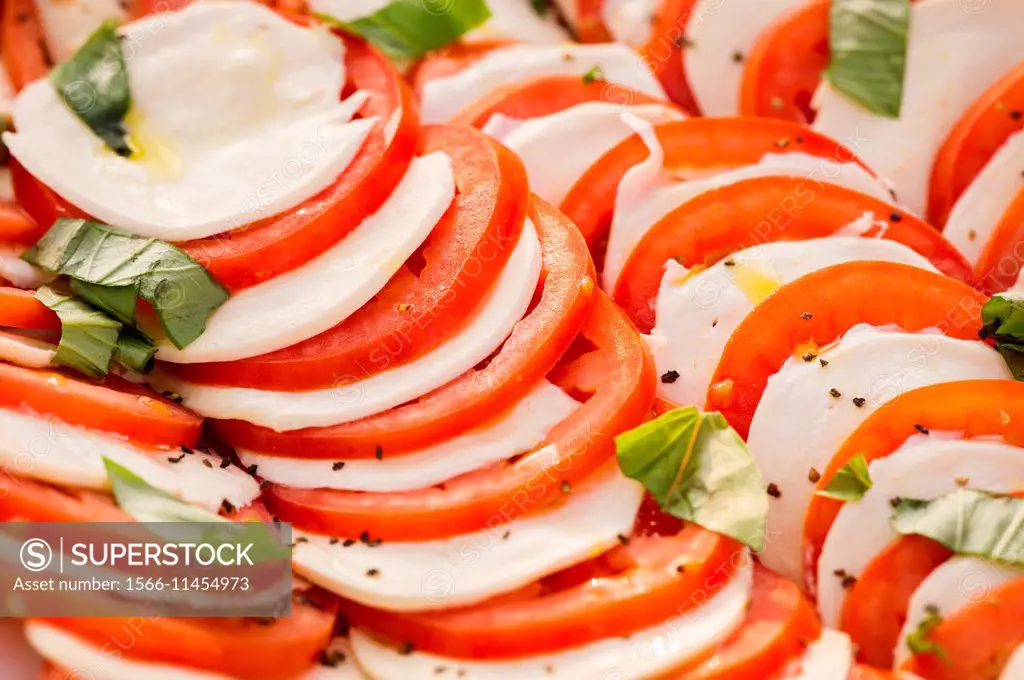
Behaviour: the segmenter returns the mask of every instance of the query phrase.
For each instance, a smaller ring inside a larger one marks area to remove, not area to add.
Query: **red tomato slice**
[[[683,180],[756,163],[767,153],[776,153],[785,148],[793,148],[807,154],[837,162],[855,162],[863,167],[862,162],[846,147],[804,126],[787,121],[746,118],[694,118],[655,126],[654,130],[664,151],[666,170]],[[648,149],[638,135],[633,135],[606,153],[578,179],[563,201],[561,208],[577,225],[593,251],[601,250],[612,220],[616,193],[621,180],[628,170],[648,157]]]
[[[327,250],[382,206],[406,172],[420,141],[417,108],[412,93],[387,59],[368,43],[348,36],[340,36],[345,43],[346,93],[361,90],[369,93],[369,99],[360,111],[360,117],[380,117],[356,157],[331,187],[283,213],[229,232],[179,245],[233,292],[252,286],[293,270]],[[21,205],[41,225],[51,225],[57,216],[87,217],[40,183],[23,175],[15,181],[15,191]]]
[[[1018,578],[993,589],[984,600],[970,604],[944,619],[928,636],[928,640],[938,645],[947,653],[943,656],[924,654],[915,655],[901,667],[928,680],[998,680],[1002,669],[1015,649],[1024,639],[1024,579]]]
[[[943,226],[957,200],[1007,139],[1024,128],[1024,63],[997,81],[968,108],[957,122],[940,148],[933,163],[930,184],[928,211],[929,220],[939,227]]]
[[[0,243],[29,245],[35,242],[36,238],[41,231],[38,225],[15,203],[6,203],[0,202]]]
[[[892,667],[895,646],[907,617],[910,599],[916,590],[932,571],[948,559],[952,553],[938,543],[919,536],[908,536],[897,539],[876,556],[848,590],[841,617],[841,629],[850,635],[857,648],[859,660],[880,667]]]
[[[452,610],[414,614],[399,614],[384,612],[346,601],[342,609],[352,622],[397,643],[412,643],[416,649],[459,658],[494,659],[543,654],[583,645],[602,639],[627,635],[700,607],[726,585],[746,557],[745,551],[731,540],[690,524],[673,536],[633,536],[624,544],[594,560],[543,580],[538,587],[474,606]]]
[[[578,39],[585,43],[598,43],[613,42],[614,40],[604,22],[602,15],[602,10],[605,0],[575,0],[577,12],[577,24],[575,28]]]
[[[3,7],[2,33],[0,42],[3,46],[3,61],[15,93],[30,83],[46,76],[50,66],[44,45],[42,28],[33,0],[6,0]]]
[[[102,382],[94,382],[53,370],[37,370],[0,362],[0,407],[47,416],[72,425],[122,436],[139,445],[165,447],[196,446],[202,423],[201,418],[183,407],[153,392],[111,375]]]
[[[542,511],[566,501],[565,485],[574,486],[614,456],[614,435],[638,424],[647,417],[654,398],[656,380],[651,359],[632,326],[605,296],[598,294],[592,313],[567,355],[574,358],[559,366],[550,377],[565,391],[586,402],[549,432],[547,441],[555,446],[537,449],[518,458],[462,475],[439,486],[403,493],[363,493],[270,486],[265,497],[269,508],[283,519],[309,531],[342,537],[358,537],[363,531],[385,540],[424,541],[482,530],[497,516],[510,521],[526,512]],[[508,503],[515,498],[529,498],[527,503]]]
[[[85,490],[60,488],[12,473],[18,470],[0,470],[0,521],[7,522],[133,522],[132,518],[119,509],[110,496],[106,494]]]
[[[308,390],[336,385],[343,375],[352,380],[406,363],[429,352],[451,335],[480,302],[502,270],[522,230],[529,201],[529,189],[525,168],[514,154],[473,128],[443,125],[425,129],[423,153],[442,151],[453,161],[456,190],[455,199],[415,258],[424,264],[416,276],[406,270],[394,277],[377,297],[340,324],[304,342],[260,356],[234,362],[180,365],[172,369],[181,377],[194,382],[276,390]]]
[[[241,421],[213,421],[214,427],[226,442],[236,447],[291,456],[333,459],[366,458],[374,456],[378,445],[390,456],[432,445],[487,422],[515,404],[555,365],[572,342],[592,309],[594,271],[585,244],[571,223],[553,208],[534,198],[529,213],[539,236],[543,255],[542,288],[540,298],[532,310],[517,325],[501,349],[485,367],[474,370],[415,402],[352,423],[280,433]]]
[[[34,297],[34,292],[5,286],[0,288],[0,327],[34,330],[59,331],[61,327],[60,321],[55,313]]]
[[[1024,204],[1024,190],[1021,190],[1000,218],[983,250],[975,268],[975,272],[989,290],[1001,292],[1009,289],[1015,284],[1024,264]]]
[[[761,32],[753,48],[745,59],[740,94],[740,113],[746,116],[759,116],[789,120],[801,123],[813,122],[815,113],[809,104],[821,80],[821,73],[828,65],[830,57],[829,42],[829,0],[815,0],[784,13]]]
[[[651,228],[633,250],[619,277],[613,297],[643,332],[654,326],[654,304],[667,260],[675,259],[687,267],[710,265],[735,251],[772,241],[790,241],[829,236],[869,212],[881,216],[896,215],[899,219],[890,218],[888,229],[867,231],[864,236],[884,238],[902,243],[929,259],[940,271],[959,279],[973,283],[971,268],[958,250],[930,226],[886,203],[852,190],[799,177],[763,177],[737,182],[700,195],[670,212]]]
[[[482,128],[493,115],[499,114],[522,120],[550,115],[582,103],[593,102],[606,102],[611,105],[626,106],[655,103],[660,100],[622,85],[600,81],[585,82],[579,75],[555,75],[537,77],[497,88],[468,106],[450,120],[451,124],[462,124]]]
[[[685,29],[696,0],[662,0],[654,17],[651,38],[641,51],[642,61],[658,78],[669,97],[688,113],[695,116],[701,113],[687,81],[684,64],[685,54]]]
[[[864,665],[857,665],[850,671],[849,680],[899,680],[899,677],[892,672]]]
[[[815,610],[794,583],[761,567],[756,567],[751,602],[742,626],[707,659],[691,669],[679,675],[673,675],[673,680],[764,680],[790,659],[803,653],[809,640],[817,639],[821,635],[822,626]]]
[[[977,339],[981,325],[980,310],[988,298],[962,282],[908,265],[886,262],[849,262],[813,272],[781,288],[755,308],[734,332],[727,344],[711,382],[706,411],[719,410],[744,439],[768,380],[800,346],[811,342],[823,347],[833,342],[855,325],[862,323],[878,326],[893,324],[908,332],[937,327],[948,336],[963,339]]]
[[[977,380],[942,383],[909,391],[886,403],[873,413],[854,431],[835,455],[819,480],[816,490],[822,490],[840,469],[855,455],[863,454],[867,462],[886,457],[895,451],[911,436],[919,432],[918,426],[937,431],[963,433],[964,439],[986,436],[997,436],[1014,445],[1024,446],[1024,437],[1018,424],[1024,421],[1024,383],[1005,380]],[[842,506],[841,502],[815,495],[806,512],[803,529],[805,566],[809,586],[813,589],[818,558],[828,532]],[[965,337],[970,337],[976,320],[971,315],[964,326]]]

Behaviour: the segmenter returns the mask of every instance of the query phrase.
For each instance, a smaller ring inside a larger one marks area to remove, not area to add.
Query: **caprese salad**
[[[1024,677],[1024,457],[1024,294],[1014,290],[1023,258],[1018,153],[1024,52],[1016,35],[1024,8],[1013,0],[558,0],[312,0],[304,2],[5,0],[0,45],[11,91],[6,145],[12,192],[0,208],[0,371],[0,517],[6,521],[278,520],[294,527],[292,617],[226,620],[26,618],[27,643],[47,662],[43,678],[256,680],[585,679],[757,680],[1014,680]]]

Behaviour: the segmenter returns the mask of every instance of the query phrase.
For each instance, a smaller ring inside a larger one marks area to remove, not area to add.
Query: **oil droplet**
[[[132,151],[131,160],[145,167],[154,178],[170,180],[180,176],[182,169],[182,160],[168,139],[156,132],[137,108],[133,107],[125,117],[125,123],[129,132],[128,141]]]
[[[672,280],[670,285],[677,286],[681,286],[689,280],[707,269],[707,267],[703,265],[697,265],[687,270],[686,273]]]
[[[733,400],[734,384],[733,379],[726,379],[726,380],[715,383],[709,388],[709,395],[714,403],[721,406],[730,406]]]
[[[763,271],[752,265],[737,262],[736,266],[726,268],[733,281],[749,301],[753,304],[758,304],[770,296],[780,288],[782,284],[774,275]]]

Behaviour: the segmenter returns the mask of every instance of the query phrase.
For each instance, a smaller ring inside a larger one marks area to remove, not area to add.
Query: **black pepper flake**
[[[822,358],[823,359],[819,359],[819,362],[822,367],[826,367],[830,364],[827,360]]]
[[[726,267],[735,267],[736,263],[733,259],[729,258],[724,261],[723,264]]]
[[[510,538],[511,532],[510,530],[506,530],[503,534],[501,538],[503,540],[507,540]]]
[[[1024,113],[1020,110],[1014,109],[1016,110],[1011,110],[1009,114],[1011,119],[1016,120],[1020,120],[1024,117]]]
[[[338,650],[324,650],[321,655],[320,660],[321,665],[333,668],[345,662],[346,658],[345,654]]]
[[[219,466],[221,469],[225,469],[231,465],[231,461],[230,459],[225,457],[224,459],[223,457]]]
[[[802,356],[802,360],[809,363],[810,362],[814,361],[817,357],[817,355],[809,352]]]
[[[235,506],[231,502],[224,498],[221,505],[221,509],[223,513],[228,514],[235,512]]]
[[[768,495],[774,498],[781,498],[782,493],[777,484],[773,482],[768,484],[767,489]]]
[[[914,426],[917,431],[921,433],[926,435],[930,434],[930,432],[928,428],[920,424],[915,424]]]
[[[186,454],[183,453],[176,457],[171,457],[167,458],[168,462],[173,463],[177,463],[184,459]]]
[[[356,543],[357,542],[355,539],[347,538],[349,539],[345,539],[342,543],[343,547],[350,547]]]
[[[202,462],[207,468],[213,468],[213,466],[211,462],[208,458],[204,458]]]
[[[571,494],[572,490],[571,484],[567,481],[563,481],[561,484],[561,491],[566,494]]]
[[[258,467],[257,464],[250,464],[246,469],[246,471],[249,475],[254,476],[257,474]]]
[[[855,406],[861,409],[865,405],[866,399],[862,397],[854,397],[852,401]]]
[[[901,214],[897,212],[894,212],[890,214],[889,219],[890,222],[900,222],[903,218]]]
[[[269,488],[272,484],[273,483],[268,480],[264,479],[260,483],[259,487],[261,491],[264,491]]]
[[[340,539],[336,537],[332,537],[328,540],[330,545],[335,545],[339,543]]]
[[[377,578],[380,574],[380,570],[376,568],[371,568],[366,571],[366,576],[372,578]]]
[[[801,314],[801,318],[804,320],[809,320],[813,318],[813,314],[809,312],[805,312]]]
[[[620,543],[625,546],[629,544],[629,536],[619,533],[617,537]]]
[[[841,584],[842,589],[848,589],[855,585],[857,581],[857,578],[848,574],[842,577]]]
[[[808,480],[812,483],[816,483],[820,480],[821,476],[820,472],[816,468],[810,467],[808,474]]]
[[[180,448],[183,453],[188,454],[190,455],[194,453],[194,450],[186,446],[181,446]]]
[[[786,138],[780,138],[773,143],[776,148],[787,148],[791,143],[790,139]]]
[[[676,565],[675,570],[677,574],[681,574],[685,573],[686,569],[686,568],[684,564],[678,564],[680,565]]]
[[[342,461],[337,461],[332,464],[332,471],[338,471],[344,468],[346,462]]]
[[[898,496],[890,498],[889,503],[892,508],[898,508],[901,504],[903,500]]]
[[[736,63],[742,63],[744,60],[744,54],[740,51],[734,51],[732,55],[732,60]]]
[[[836,398],[836,399],[841,398],[842,394],[838,389],[834,388],[830,388],[829,393],[831,397]]]
[[[434,674],[442,674],[446,672],[447,671],[447,667],[442,665],[434,668]]]
[[[804,143],[804,139],[802,135],[797,135],[794,139],[794,141],[798,144],[802,144]]]
[[[660,376],[661,383],[670,384],[675,382],[680,376],[679,372],[674,370],[668,370]]]
[[[405,656],[412,654],[414,650],[414,644],[410,641],[405,641],[399,650],[399,654]]]
[[[309,539],[305,537],[300,536],[295,538],[294,543],[296,545],[306,543],[310,542],[309,541]]]
[[[377,445],[375,451],[375,456],[377,460],[382,460],[384,455],[383,448],[379,445]]]
[[[688,48],[693,47],[694,43],[684,35],[679,35],[673,39],[673,45],[677,48]]]
[[[164,391],[160,394],[167,399],[175,403],[179,404],[183,404],[183,398],[178,394],[174,392],[170,391]]]
[[[969,482],[969,478],[965,477],[956,477],[954,481],[958,486],[962,488],[967,486]]]

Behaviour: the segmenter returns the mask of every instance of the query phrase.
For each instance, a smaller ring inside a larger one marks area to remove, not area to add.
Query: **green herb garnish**
[[[857,454],[848,461],[843,467],[839,469],[823,490],[816,492],[820,496],[841,501],[859,501],[872,486],[872,482],[864,454]]]
[[[1006,362],[1016,380],[1024,380],[1024,294],[1020,293],[1005,292],[994,296],[982,307],[982,323],[981,338],[994,340],[997,349]]]

